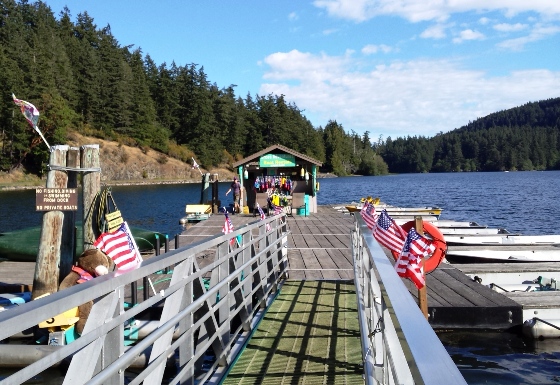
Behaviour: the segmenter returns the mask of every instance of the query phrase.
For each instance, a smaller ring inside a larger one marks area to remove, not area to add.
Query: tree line
[[[51,144],[64,144],[72,131],[145,149],[152,148],[165,154],[160,161],[173,157],[188,163],[193,155],[204,168],[228,164],[275,144],[281,144],[323,162],[322,171],[342,176],[351,174],[374,175],[393,173],[560,169],[560,99],[550,99],[495,113],[447,133],[440,133],[431,138],[419,136],[372,141],[369,130],[360,136],[353,131],[347,133],[341,124],[331,119],[325,126],[314,127],[297,106],[282,95],[235,95],[235,85],[221,87],[209,79],[201,64],[157,63],[139,48],[120,45],[109,25],[99,28],[87,12],[78,14],[74,21],[69,9],[65,7],[56,18],[50,7],[40,1],[32,3],[26,0],[0,0],[0,111],[0,171],[9,171],[20,166],[37,175],[45,172],[49,154],[38,135],[31,129],[11,99],[11,93],[34,104],[41,112],[39,127]]]
[[[438,172],[528,170],[560,170],[560,97],[529,103],[522,106],[494,113],[445,134],[440,133],[432,138],[418,137],[399,138],[394,140],[390,138],[376,146],[376,150],[381,154],[389,166],[389,171],[396,173]]]
[[[67,6],[55,17],[51,8],[41,1],[31,3],[26,0],[0,0],[0,89],[4,90],[0,105],[0,171],[8,171],[21,166],[33,173],[45,173],[48,160],[48,149],[19,113],[11,98],[11,91],[19,98],[33,103],[41,113],[39,127],[51,144],[64,144],[72,131],[143,148],[151,148],[187,163],[193,155],[202,166],[207,167],[231,163],[274,144],[281,144],[325,163],[324,171],[345,175],[358,172],[369,175],[387,173],[387,166],[369,143],[368,133],[362,136],[346,132],[339,123],[330,120],[325,127],[314,127],[295,104],[287,101],[283,95],[247,95],[243,98],[235,95],[235,85],[221,87],[209,80],[201,64],[155,63],[149,55],[132,46],[121,46],[111,32],[110,24],[99,29],[87,12],[79,13],[74,21]]]

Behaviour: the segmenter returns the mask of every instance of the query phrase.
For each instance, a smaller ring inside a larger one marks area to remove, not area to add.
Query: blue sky
[[[405,136],[432,136],[440,132],[447,132],[494,112],[544,99],[560,97],[560,0],[317,0],[313,1],[263,0],[234,1],[138,0],[45,0],[56,16],[67,5],[74,21],[79,13],[86,11],[100,29],[108,25],[121,46],[133,44],[158,63],[184,65],[195,63],[203,66],[209,80],[221,88],[234,84],[237,96],[281,94],[298,106],[315,127],[323,126],[335,119],[347,132],[368,133],[372,139]]]

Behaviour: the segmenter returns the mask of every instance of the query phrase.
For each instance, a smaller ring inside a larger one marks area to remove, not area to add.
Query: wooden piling
[[[202,175],[201,188],[201,193],[200,204],[206,204],[210,199],[209,200],[210,182],[210,173],[206,173]]]
[[[64,219],[61,249],[60,270],[60,280],[62,280],[71,270],[75,257],[75,253],[77,241],[75,236],[76,234],[76,211],[66,211],[64,214]],[[70,147],[67,153],[66,167],[79,168],[80,160],[80,151],[78,147]],[[67,174],[68,177],[67,188],[78,188],[78,171],[68,171]]]
[[[92,222],[96,220],[97,210],[96,198],[100,190],[101,185],[100,180],[100,171],[83,172],[82,181],[83,222],[83,251],[93,248],[93,244],[96,239],[95,228]],[[85,145],[81,147],[81,169],[100,168],[99,151],[99,145]]]
[[[430,316],[428,314],[427,291],[426,284],[420,289],[418,289],[418,298],[419,306],[426,319]],[[423,226],[423,220],[421,216],[417,216],[415,219],[415,226],[416,232],[420,235],[424,235]],[[424,271],[424,258],[422,258],[422,271]]]
[[[213,174],[216,176],[213,180],[212,185],[212,202],[211,200],[212,206],[212,213],[219,213],[220,208],[219,191],[219,182],[217,176],[217,174]]]
[[[59,279],[59,266],[61,253],[62,231],[64,216],[63,211],[47,211],[43,216],[43,221],[41,231],[39,251],[37,256],[33,284],[32,295],[32,299],[35,299],[41,295],[58,291]],[[46,188],[66,188],[68,179],[65,171],[48,170],[47,177]],[[51,147],[50,159],[49,164],[52,166],[66,166],[68,147],[67,145],[57,145]]]

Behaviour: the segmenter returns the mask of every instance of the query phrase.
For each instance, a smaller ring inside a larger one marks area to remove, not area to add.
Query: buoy
[[[447,245],[441,232],[437,227],[429,222],[423,221],[423,233],[429,235],[435,245],[436,249],[432,255],[424,260],[424,273],[426,274],[436,269],[445,257],[447,249]],[[409,230],[415,226],[415,220],[404,223],[401,227],[408,233]],[[399,258],[399,253],[392,250],[391,252],[395,260]]]

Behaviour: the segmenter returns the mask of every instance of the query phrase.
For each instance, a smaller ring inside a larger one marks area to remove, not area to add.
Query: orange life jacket
[[[94,278],[90,273],[81,268],[77,266],[72,266],[72,271],[73,271],[80,275],[76,282],[79,283],[83,283],[90,280]]]

